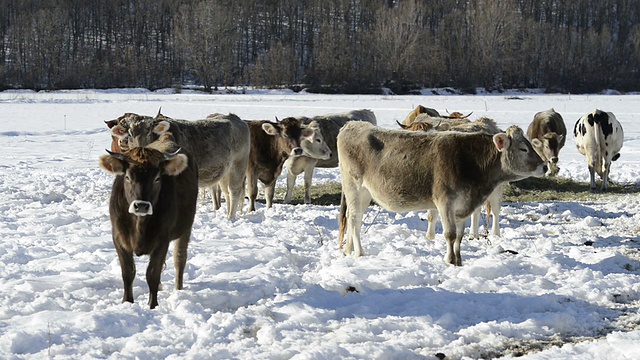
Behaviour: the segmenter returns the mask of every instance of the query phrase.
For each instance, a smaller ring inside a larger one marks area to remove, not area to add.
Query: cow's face
[[[262,123],[262,129],[269,135],[276,137],[279,150],[291,156],[299,156],[303,154],[303,150],[301,146],[301,138],[313,136],[313,131],[307,127],[303,127],[298,119],[292,118],[286,118],[281,121],[276,123],[268,122]]]
[[[117,143],[120,151],[115,152],[123,152],[136,147],[143,147],[148,145],[159,139],[162,135],[168,131],[170,127],[170,123],[164,120],[158,121],[148,117],[142,117],[123,122],[111,128],[111,132],[112,136]]]
[[[499,133],[493,136],[493,140],[496,147],[502,154],[502,169],[515,175],[520,179],[532,176],[541,177],[547,172],[548,168],[546,164],[533,148],[530,143],[526,138],[522,130],[516,126],[512,126],[507,129],[506,133]]]
[[[100,164],[102,168],[111,173],[123,177],[124,197],[128,206],[128,212],[138,217],[153,215],[154,206],[158,201],[162,186],[163,176],[174,176],[178,175],[187,168],[188,164],[187,156],[183,154],[164,154],[156,150],[145,148],[135,148],[122,153],[111,153],[100,158]]]
[[[531,144],[536,152],[545,160],[547,160],[553,163],[558,163],[558,157],[560,144],[563,139],[563,135],[559,135],[554,132],[549,133],[545,133],[541,140],[535,139],[531,140]]]
[[[303,135],[301,139],[301,146],[303,150],[304,155],[313,158],[322,160],[326,160],[330,158],[331,154],[331,150],[324,140],[322,133],[319,128],[317,121],[313,121],[308,124],[307,128],[313,131],[309,136],[304,136],[306,130],[303,127]]]

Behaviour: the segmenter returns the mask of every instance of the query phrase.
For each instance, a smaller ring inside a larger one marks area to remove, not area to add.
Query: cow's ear
[[[278,129],[272,124],[267,122],[262,124],[262,129],[268,134],[272,136],[275,136],[279,134],[279,133]]]
[[[319,123],[315,120],[311,122],[307,125],[307,126],[312,129],[317,131],[319,128]]]
[[[301,136],[306,138],[313,137],[315,131],[313,128],[307,127],[303,127],[305,128],[302,128]]]
[[[118,125],[118,120],[116,119],[114,120],[108,120],[104,121],[108,128],[112,128],[117,125]]]
[[[124,174],[126,169],[127,163],[123,160],[111,155],[102,155],[99,162],[101,167],[108,172],[115,175],[120,175]]]
[[[163,121],[165,120],[161,121],[153,128],[153,132],[157,135],[161,135],[169,131],[170,125],[171,124],[167,121]]]
[[[171,176],[176,176],[183,172],[188,166],[188,157],[184,154],[177,154],[177,155],[168,160],[165,161],[164,166],[164,173]]]
[[[534,149],[541,149],[543,146],[542,141],[541,141],[537,138],[535,138],[531,140],[531,144]]]
[[[510,144],[510,140],[508,136],[504,133],[499,133],[495,135],[494,134],[493,141],[498,151],[502,152],[503,151],[508,148]]]
[[[127,130],[121,125],[116,125],[112,127],[111,128],[111,135],[119,139],[124,139],[128,134],[127,135]]]

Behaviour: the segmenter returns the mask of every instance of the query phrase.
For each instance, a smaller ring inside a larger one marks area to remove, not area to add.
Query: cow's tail
[[[344,249],[343,248],[344,242],[344,236],[346,228],[347,204],[344,192],[344,190],[341,194],[340,211],[338,219],[339,227],[339,242],[340,250]]]
[[[597,155],[594,166],[598,174],[602,177],[605,171],[606,162],[603,162],[603,156],[605,153],[605,146],[603,136],[603,131],[601,121],[603,120],[600,115],[600,113],[596,110],[593,114],[594,128],[595,132],[594,136],[597,150]]]

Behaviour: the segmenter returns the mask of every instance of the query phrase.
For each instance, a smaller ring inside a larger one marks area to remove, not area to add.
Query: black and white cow
[[[606,191],[608,186],[611,163],[619,158],[624,136],[622,127],[613,113],[596,109],[592,112],[584,115],[575,123],[574,130],[574,139],[578,150],[581,154],[586,156],[590,175],[590,192],[595,191],[595,172],[599,175],[602,180],[602,191]]]

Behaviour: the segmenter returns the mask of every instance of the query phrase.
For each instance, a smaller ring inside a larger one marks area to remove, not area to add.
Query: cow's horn
[[[395,120],[398,125],[403,129],[407,129],[410,127],[400,123],[397,119]]]
[[[158,119],[161,115],[161,107],[160,107],[158,112],[155,118],[156,119]]]
[[[468,114],[462,117],[463,118],[467,118],[474,113],[472,112],[474,111],[471,112]]]
[[[125,160],[125,158],[124,154],[116,152],[113,152],[109,150],[105,149],[106,152],[111,156],[116,158],[120,160]]]
[[[181,150],[181,148],[178,148],[175,152],[167,154],[164,154],[165,160],[169,160],[176,156]]]

